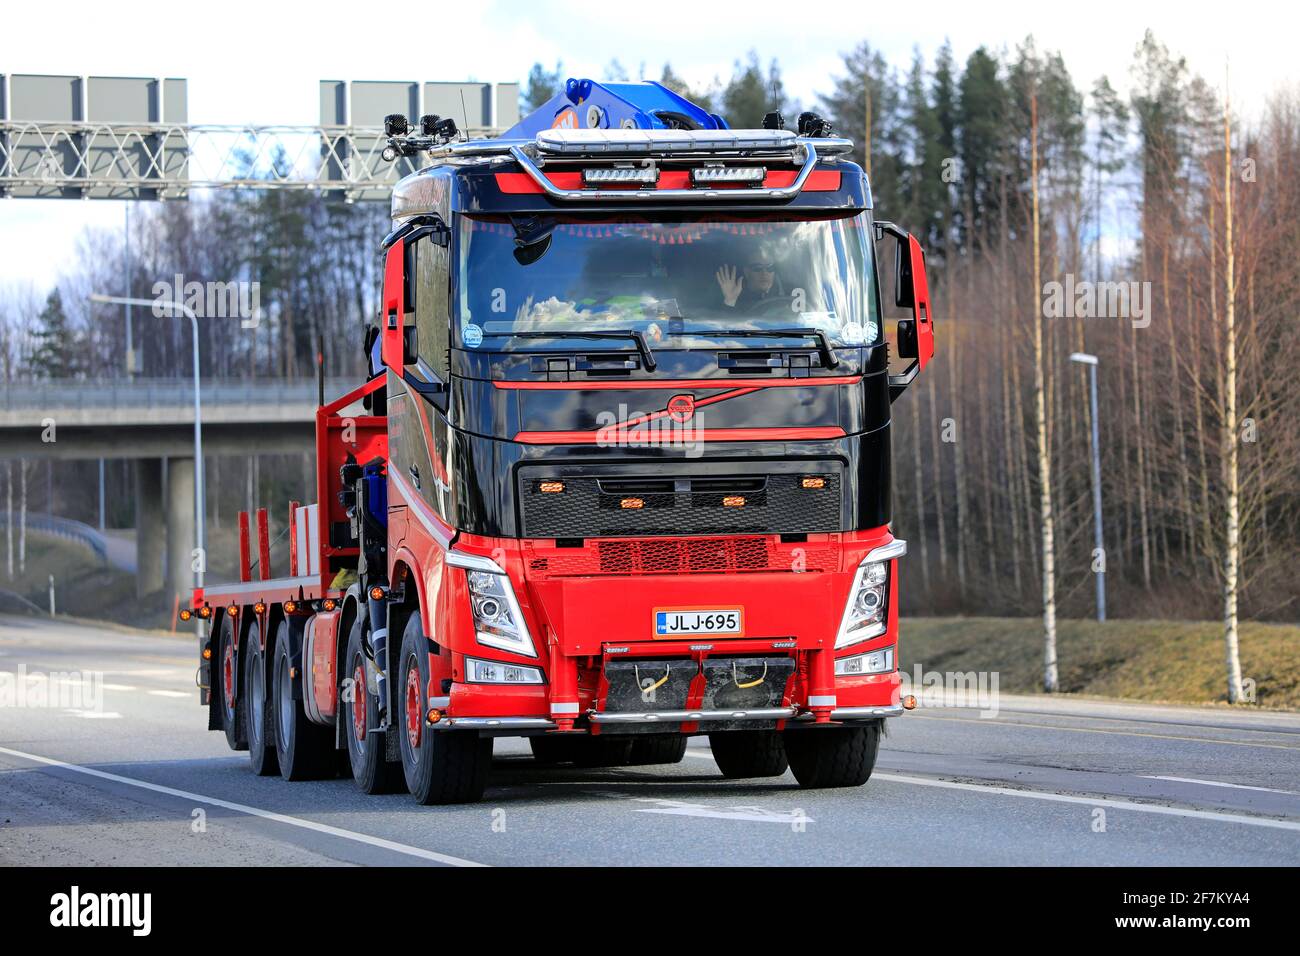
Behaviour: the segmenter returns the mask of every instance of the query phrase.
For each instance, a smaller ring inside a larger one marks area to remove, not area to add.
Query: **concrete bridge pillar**
[[[180,594],[183,607],[187,602],[187,595],[194,583],[192,567],[195,532],[194,496],[195,492],[195,463],[193,457],[168,459],[166,503],[167,585],[168,594]]]
[[[161,590],[164,585],[163,562],[164,536],[162,458],[137,459],[135,463],[135,496],[137,551],[137,595],[141,597]]]

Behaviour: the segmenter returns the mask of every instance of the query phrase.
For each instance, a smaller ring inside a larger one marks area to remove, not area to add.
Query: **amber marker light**
[[[744,507],[746,503],[746,500],[744,496],[725,496],[722,501],[723,506],[728,507]]]
[[[623,509],[640,509],[644,507],[644,501],[640,498],[633,497],[621,499],[620,506]]]
[[[382,601],[385,597],[385,592],[383,586],[376,585],[371,588],[369,592],[370,599],[376,601]]]
[[[297,611],[298,606],[296,601],[286,601],[284,604],[284,611],[291,614]]]
[[[179,619],[184,622],[186,622],[192,619],[193,615],[192,611],[189,609],[182,609],[179,613]]]
[[[266,603],[259,601],[255,603],[254,608],[255,613],[259,615],[264,614],[267,608]]]
[[[198,616],[203,619],[209,619],[212,615],[212,608],[206,605],[198,609]]]
[[[563,493],[565,486],[562,481],[542,481],[539,486],[539,490],[543,493]]]
[[[801,482],[803,489],[821,489],[825,487],[825,479],[822,477],[804,477]]]

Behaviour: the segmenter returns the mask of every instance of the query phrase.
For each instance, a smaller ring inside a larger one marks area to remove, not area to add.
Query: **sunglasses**
[[[746,265],[746,271],[759,272],[774,272],[774,264],[770,262],[753,262]]]

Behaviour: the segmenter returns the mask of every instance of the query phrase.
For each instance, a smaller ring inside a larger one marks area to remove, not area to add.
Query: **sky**
[[[767,0],[594,2],[590,0],[403,4],[391,7],[351,3],[232,5],[188,0],[104,4],[65,0],[56,7],[63,27],[55,33],[43,6],[7,4],[0,33],[0,73],[186,77],[190,123],[316,124],[319,79],[523,81],[531,64],[563,62],[566,74],[600,79],[615,58],[635,77],[643,63],[648,77],[657,77],[667,60],[686,81],[701,85],[730,75],[734,61],[757,49],[762,58],[778,57],[788,95],[810,104],[841,71],[841,55],[865,39],[901,71],[909,66],[916,48],[929,60],[947,38],[960,64],[977,46],[1012,49],[1032,32],[1041,50],[1060,50],[1077,84],[1086,90],[1103,72],[1124,92],[1132,53],[1147,27],[1220,90],[1230,62],[1232,102],[1248,117],[1259,111],[1270,92],[1298,83],[1293,30],[1271,22],[1282,4],[1241,4],[1226,10],[1223,4],[1092,0],[1086,3],[1010,2],[845,3],[779,4]],[[125,216],[121,202],[0,199],[0,286],[26,283],[43,290],[55,282],[83,227],[121,228]]]

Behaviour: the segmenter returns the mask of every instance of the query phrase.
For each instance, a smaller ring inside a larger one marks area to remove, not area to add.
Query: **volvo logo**
[[[667,412],[670,419],[678,423],[687,423],[694,417],[696,404],[694,396],[689,394],[680,394],[672,397],[667,404]]]

